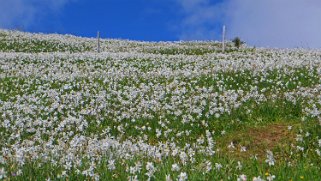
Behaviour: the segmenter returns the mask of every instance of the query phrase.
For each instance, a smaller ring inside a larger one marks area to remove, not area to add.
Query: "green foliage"
[[[135,180],[134,175],[139,180],[148,180],[146,164],[151,163],[155,166],[154,176],[149,180],[164,180],[169,174],[172,180],[178,180],[179,173],[186,173],[189,180],[238,180],[239,176],[245,174],[248,181],[258,176],[267,181],[269,176],[276,175],[275,180],[318,180],[321,176],[320,140],[321,136],[319,120],[306,113],[307,108],[320,109],[318,89],[309,94],[310,89],[318,87],[320,83],[320,67],[310,63],[309,66],[284,65],[275,67],[265,62],[270,59],[278,60],[279,56],[272,53],[247,49],[237,50],[244,42],[237,36],[227,47],[228,54],[220,54],[220,44],[210,43],[174,43],[153,45],[138,44],[133,55],[110,57],[90,59],[90,54],[83,53],[84,58],[69,56],[54,59],[49,57],[46,61],[19,57],[8,62],[0,61],[0,179],[15,180]],[[0,31],[0,52],[57,52],[61,51],[74,52],[93,51],[94,45],[78,42],[62,44],[56,41],[31,39],[27,41],[18,38],[12,39]],[[27,147],[31,152],[26,151],[22,165],[14,159],[22,157],[12,149],[33,144],[35,148]],[[147,146],[156,147],[160,145],[164,147],[163,152],[169,152],[158,159],[156,149],[150,153],[144,151]],[[111,47],[112,52],[124,52],[135,49],[131,44]],[[272,151],[275,157],[275,165],[271,166],[265,162],[267,149]],[[37,149],[54,150],[31,158],[28,154]],[[267,59],[252,64],[252,55],[260,54]],[[106,151],[94,149],[100,146],[95,142],[102,140],[106,143]],[[132,143],[138,143],[144,150],[134,153],[138,146],[133,146],[131,152],[127,150]],[[184,150],[191,160],[186,163],[181,160],[180,155]],[[172,164],[179,164],[179,171],[173,171]],[[83,142],[76,147],[79,151],[72,148],[76,141]],[[115,151],[124,146],[124,155]],[[232,61],[224,67],[218,67],[228,60]],[[234,151],[228,148],[230,142],[234,144]],[[111,160],[116,161],[113,169],[109,164]],[[183,148],[174,155],[175,148]],[[65,153],[73,156],[60,158]],[[140,165],[136,171],[132,171],[135,165]],[[299,89],[302,94],[293,94]],[[79,129],[80,123],[87,123]],[[69,169],[69,160],[73,164]],[[85,154],[87,147],[90,154]],[[306,55],[302,53],[299,59]],[[206,153],[216,151],[211,155]],[[212,144],[213,150],[208,148]],[[241,150],[246,146],[246,151]]]
[[[236,37],[231,41],[235,44],[233,45],[239,49],[245,42],[240,39],[239,37]]]

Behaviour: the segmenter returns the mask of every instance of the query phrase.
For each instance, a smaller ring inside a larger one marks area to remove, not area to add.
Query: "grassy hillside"
[[[96,53],[96,40],[66,35],[46,35],[0,30],[0,179],[15,180],[165,180],[320,180],[321,171],[321,50],[252,48],[247,46],[237,49],[229,42],[227,52],[222,53],[219,42],[142,42],[122,40],[101,40],[102,53]]]

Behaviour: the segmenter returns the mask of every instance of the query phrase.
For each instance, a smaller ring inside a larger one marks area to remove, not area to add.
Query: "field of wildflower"
[[[257,181],[286,180],[321,180],[321,50],[255,48],[246,46],[238,49],[228,42],[226,52],[221,52],[220,43],[211,41],[205,42],[143,42],[119,40],[101,40],[102,53],[96,53],[96,40],[68,35],[49,35],[0,30],[0,180],[164,180],[168,181],[203,180],[233,180],[238,181],[253,180]]]

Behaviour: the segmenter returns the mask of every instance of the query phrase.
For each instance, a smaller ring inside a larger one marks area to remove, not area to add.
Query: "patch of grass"
[[[296,135],[294,131],[289,129],[290,126],[292,130],[299,127],[300,123],[292,122],[281,121],[277,122],[268,123],[263,126],[249,126],[240,130],[233,131],[222,137],[217,140],[217,144],[219,148],[222,148],[222,153],[226,153],[226,156],[237,159],[247,159],[254,155],[258,158],[262,160],[266,154],[266,150],[271,150],[278,155],[282,155],[284,151],[289,150],[291,145],[295,142],[295,137]],[[234,148],[228,147],[233,144]],[[243,146],[245,150],[241,151]]]

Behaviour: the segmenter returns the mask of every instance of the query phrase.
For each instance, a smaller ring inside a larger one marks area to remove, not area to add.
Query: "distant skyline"
[[[252,46],[277,47],[284,48],[288,47],[321,48],[321,0],[316,0],[0,0],[0,28],[9,29],[19,29],[24,31],[33,32],[68,34],[87,37],[95,37],[98,30],[103,38],[111,38],[150,41],[202,40],[221,40],[221,30],[224,23],[227,28],[227,38],[231,39],[238,36]]]

